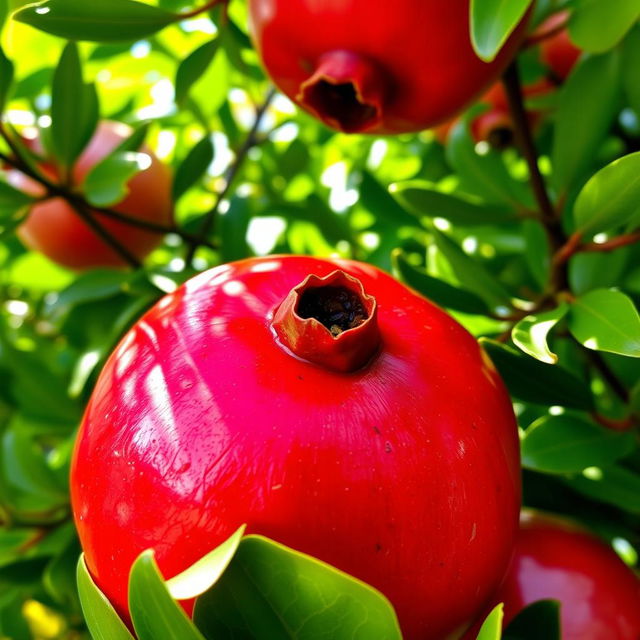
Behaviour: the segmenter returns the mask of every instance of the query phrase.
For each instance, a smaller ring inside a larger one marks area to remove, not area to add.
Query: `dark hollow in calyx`
[[[358,295],[345,287],[326,286],[309,289],[303,292],[300,298],[296,312],[301,318],[315,318],[335,336],[347,330],[354,328],[364,323],[368,316],[362,301]]]
[[[322,80],[311,87],[307,94],[307,103],[322,115],[332,118],[339,122],[341,127],[347,132],[359,129],[367,124],[376,114],[376,109],[372,106],[361,102],[358,98],[355,87],[350,83],[335,84]]]

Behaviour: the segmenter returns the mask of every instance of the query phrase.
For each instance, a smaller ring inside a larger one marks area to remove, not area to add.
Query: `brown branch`
[[[605,242],[599,243],[592,242],[581,245],[578,249],[579,252],[605,252],[612,251],[621,247],[628,246],[640,241],[640,231],[624,235],[619,236]]]
[[[263,117],[267,110],[275,94],[275,89],[271,88],[261,106],[257,108],[253,124],[225,175],[225,185],[217,195],[213,207],[205,214],[203,222],[198,231],[195,240],[191,242],[184,261],[187,265],[191,264],[198,247],[205,244],[208,236],[212,230],[214,222],[220,207],[244,163],[248,153],[257,143],[257,133]]]
[[[509,65],[503,76],[503,83],[508,101],[510,113],[514,126],[515,138],[527,165],[531,187],[540,211],[539,221],[543,224],[553,255],[565,245],[566,237],[563,231],[560,218],[549,196],[546,185],[538,164],[538,157],[524,104],[522,89],[516,60]],[[568,276],[566,264],[561,263],[553,266],[549,286],[549,294],[553,295],[568,288]]]
[[[194,8],[193,10],[178,14],[177,15],[178,19],[182,20],[194,17],[211,9],[220,4],[226,3],[228,0],[209,0],[204,6]]]

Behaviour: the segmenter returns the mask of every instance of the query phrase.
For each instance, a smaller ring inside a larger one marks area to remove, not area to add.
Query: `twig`
[[[624,385],[606,363],[600,353],[596,351],[588,349],[585,349],[587,356],[594,367],[598,370],[602,377],[623,402],[628,403],[630,398],[629,392]]]
[[[523,95],[516,61],[509,65],[503,76],[503,82],[508,101],[510,113],[514,126],[515,137],[528,167],[531,187],[540,210],[540,221],[543,225],[548,238],[552,253],[556,253],[565,245],[566,237],[563,231],[560,218],[550,198],[537,161],[537,153],[523,101]],[[568,288],[568,276],[566,264],[553,265],[549,286],[551,295]]]
[[[210,0],[202,6],[197,7],[190,11],[178,14],[179,19],[182,20],[194,17],[211,9],[220,4],[226,3],[228,0]]]
[[[271,88],[265,99],[256,112],[253,124],[240,148],[237,152],[234,160],[225,174],[225,185],[217,195],[214,205],[206,214],[194,241],[190,243],[185,259],[185,265],[191,264],[198,247],[205,244],[206,240],[212,229],[215,218],[224,199],[228,193],[234,180],[242,167],[249,151],[257,142],[257,133],[263,117],[267,110],[275,94],[275,89]]]
[[[640,241],[640,231],[628,234],[619,236],[607,241],[600,243],[590,242],[592,243],[586,243],[577,248],[579,252],[605,252],[612,251],[621,247],[628,246]]]

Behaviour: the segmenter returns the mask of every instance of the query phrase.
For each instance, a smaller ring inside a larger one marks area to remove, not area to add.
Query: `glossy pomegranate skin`
[[[524,606],[541,599],[556,599],[560,602],[562,640],[638,640],[640,636],[640,581],[608,545],[576,525],[554,517],[533,513],[523,515],[513,563],[506,580],[495,600],[505,602],[505,623],[512,619]]]
[[[56,263],[75,270],[84,270],[95,267],[125,267],[125,261],[110,247],[84,222],[67,202],[60,198],[51,198],[33,206],[28,218],[18,229],[18,235],[25,245],[34,250],[41,252]],[[112,209],[142,220],[168,225],[172,221],[173,209],[171,198],[171,175],[169,169],[161,163],[149,148],[145,146],[140,150],[149,156],[151,163],[149,167],[134,176],[128,183],[129,194]],[[76,163],[73,174],[75,184],[79,184],[94,166],[131,134],[130,128],[123,124],[104,120],[99,125],[92,139]],[[162,241],[162,235],[143,230],[95,213],[96,219],[106,230],[139,259],[143,258]],[[17,188],[35,195],[43,194],[43,187],[14,169],[8,179]],[[51,164],[41,167],[49,178],[55,181],[59,180],[59,172]]]
[[[294,101],[330,126],[343,131],[388,134],[417,131],[434,126],[461,111],[495,80],[513,57],[525,33],[525,19],[493,62],[486,63],[479,59],[472,48],[469,31],[469,0],[397,0],[391,3],[386,0],[249,0],[250,24],[253,38],[264,65],[278,88]],[[321,98],[309,95],[307,83],[312,82],[321,67],[321,75],[332,84],[351,86],[375,112],[354,114],[349,106],[353,100],[342,101],[336,106],[326,94]],[[349,56],[327,60],[336,52]]]
[[[122,340],[101,373],[81,426],[72,465],[71,484],[75,518],[89,569],[119,611],[127,616],[126,582],[131,563],[142,550],[153,547],[166,578],[183,570],[229,536],[243,522],[250,532],[260,533],[330,563],[380,589],[393,602],[407,640],[457,638],[482,609],[503,578],[509,563],[517,527],[520,493],[518,440],[511,404],[496,370],[471,336],[447,314],[376,268],[352,261],[282,256],[243,260],[202,273],[157,303]],[[290,354],[276,339],[270,319],[291,290],[311,275],[323,277],[338,269],[359,280],[377,305],[381,345],[367,365],[351,373],[338,373]]]

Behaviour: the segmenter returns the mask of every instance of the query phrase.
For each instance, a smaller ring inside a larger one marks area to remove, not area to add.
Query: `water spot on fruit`
[[[376,426],[373,426],[373,428],[374,432],[378,435],[382,434],[381,433],[380,429]]]
[[[382,546],[381,544],[377,542],[375,545],[375,550],[376,552],[380,552],[382,550]]]
[[[184,473],[189,470],[191,466],[191,462],[186,462],[180,466],[176,471],[178,474]]]
[[[304,380],[303,376],[299,375],[298,374],[297,379],[302,381],[303,380]]]
[[[391,453],[393,449],[391,443],[388,441],[386,441],[385,444],[385,452],[387,453]]]
[[[278,490],[282,488],[284,486],[281,484],[276,484],[271,487],[272,490]]]

